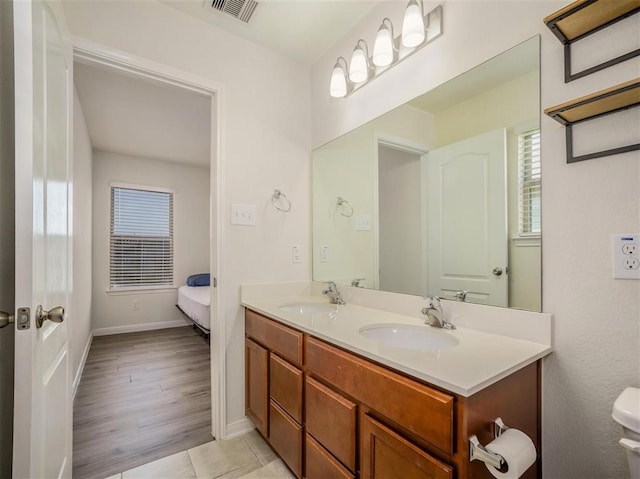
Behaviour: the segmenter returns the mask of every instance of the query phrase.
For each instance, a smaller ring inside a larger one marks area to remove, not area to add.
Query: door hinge
[[[217,278],[215,277],[213,277],[213,287],[216,288],[217,286]]]

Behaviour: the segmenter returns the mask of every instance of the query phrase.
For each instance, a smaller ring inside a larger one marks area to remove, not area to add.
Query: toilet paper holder
[[[469,439],[469,461],[479,460],[487,464],[492,466],[501,472],[505,474],[508,470],[508,465],[502,456],[488,451],[479,441],[476,435],[472,435]],[[509,428],[505,424],[500,417],[499,417],[494,420],[493,426],[494,438],[498,437]]]

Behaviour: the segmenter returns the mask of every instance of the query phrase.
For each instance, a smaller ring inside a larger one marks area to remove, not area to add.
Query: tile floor
[[[255,430],[249,433],[232,439],[220,441],[212,441],[201,445],[112,476],[106,479],[288,479],[296,479],[293,475],[275,454]]]

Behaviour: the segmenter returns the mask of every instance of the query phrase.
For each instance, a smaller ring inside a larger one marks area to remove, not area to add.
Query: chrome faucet
[[[352,281],[351,286],[356,287],[362,287],[361,284],[365,279],[366,278],[357,278]]]
[[[345,305],[346,303],[342,298],[340,292],[338,291],[336,283],[332,281],[329,281],[324,283],[327,285],[327,289],[323,290],[322,293],[323,295],[327,296],[332,304]]]
[[[433,327],[447,329],[451,330],[456,329],[456,326],[447,320],[441,306],[440,298],[436,296],[434,297],[424,297],[428,302],[428,306],[421,309],[421,313],[426,316],[425,323]]]
[[[465,302],[466,301],[466,297],[469,292],[468,288],[467,290],[459,290],[454,293],[453,298],[457,301],[461,302]]]

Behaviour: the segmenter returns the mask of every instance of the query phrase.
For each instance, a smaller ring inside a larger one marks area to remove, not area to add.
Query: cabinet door
[[[454,469],[430,455],[406,439],[367,415],[363,415],[362,428],[361,473],[361,479],[452,479]]]
[[[245,404],[246,414],[254,423],[259,432],[266,438],[268,435],[268,413],[269,409],[268,390],[268,366],[269,354],[267,350],[249,339],[246,339],[246,351],[245,365],[246,369],[245,382]]]

